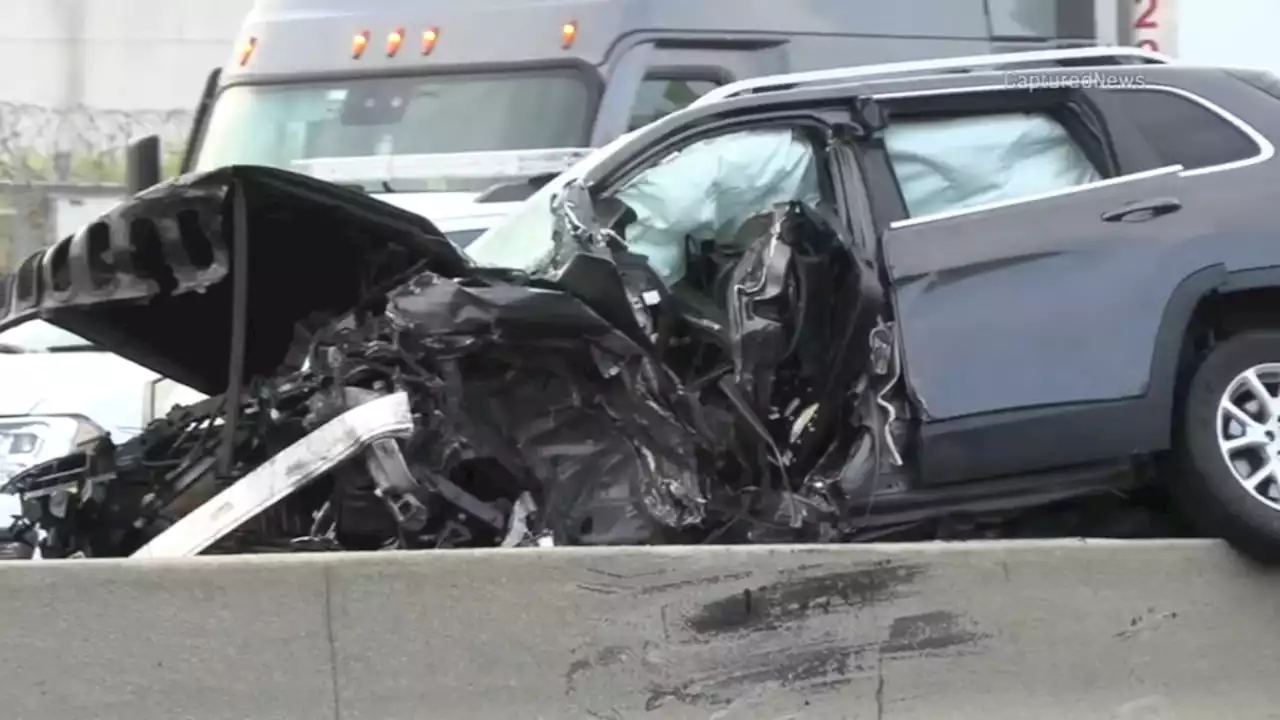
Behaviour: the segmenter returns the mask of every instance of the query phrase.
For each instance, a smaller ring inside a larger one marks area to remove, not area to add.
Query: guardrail
[[[78,561],[0,563],[0,604],[8,662],[0,679],[0,705],[11,718],[180,719],[639,718],[1094,719],[1261,718],[1274,716],[1279,660],[1280,576],[1250,566],[1216,543],[1047,541],[886,546],[540,550],[206,558],[190,561]]]

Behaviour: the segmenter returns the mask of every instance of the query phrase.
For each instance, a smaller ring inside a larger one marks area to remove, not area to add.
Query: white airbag
[[[637,219],[627,230],[627,242],[631,251],[643,256],[668,285],[680,281],[686,270],[686,237],[714,241],[725,246],[733,241],[739,227],[750,217],[770,209],[775,204],[794,200],[814,202],[819,192],[811,147],[788,129],[733,133],[697,142],[637,176],[617,193],[617,197],[636,212]]]
[[[1102,179],[1097,171],[1061,125],[1044,114],[1008,113],[966,118],[892,120],[885,133],[885,145],[910,216],[915,217],[985,205],[1068,188]]]

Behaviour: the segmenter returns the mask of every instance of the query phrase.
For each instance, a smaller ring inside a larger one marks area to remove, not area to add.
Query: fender
[[[1152,434],[1145,444],[1152,450],[1166,449],[1172,445],[1173,437],[1172,421],[1177,391],[1179,364],[1185,338],[1195,314],[1203,301],[1213,294],[1225,295],[1267,288],[1280,288],[1280,266],[1228,271],[1220,265],[1204,269],[1188,277],[1178,286],[1167,307],[1157,335],[1156,352],[1152,360],[1150,390],[1143,400],[1153,420],[1163,419],[1162,423],[1149,422]]]
[[[1152,438],[1152,449],[1164,449],[1172,445],[1172,416],[1177,390],[1178,374],[1183,342],[1196,312],[1203,301],[1213,294],[1225,296],[1255,290],[1270,288],[1280,289],[1280,265],[1227,272],[1221,265],[1205,269],[1190,276],[1179,285],[1167,308],[1157,335],[1157,351],[1152,361],[1150,391],[1145,399],[1151,412],[1159,412],[1171,421]]]
[[[1255,273],[1263,272],[1268,274],[1272,281],[1253,287],[1280,286],[1280,268],[1229,272],[1220,264],[1202,269],[1186,277],[1175,289],[1168,302],[1158,330],[1151,365],[1147,395],[1137,402],[1141,416],[1133,418],[1139,431],[1134,438],[1137,452],[1169,449],[1172,443],[1174,411],[1180,361],[1186,334],[1201,303],[1214,293],[1238,291],[1251,288],[1236,285],[1242,281],[1247,282]]]

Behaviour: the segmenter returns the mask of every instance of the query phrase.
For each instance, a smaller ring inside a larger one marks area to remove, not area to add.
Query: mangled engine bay
[[[874,496],[899,493],[907,408],[893,397],[900,370],[875,269],[831,220],[800,204],[778,205],[750,221],[758,236],[738,255],[709,261],[682,289],[669,291],[640,257],[628,254],[613,232],[583,221],[585,195],[561,197],[553,268],[537,275],[473,266],[427,222],[362,196],[282,171],[230,168],[152,189],[97,224],[134,229],[110,240],[117,273],[109,293],[88,300],[10,291],[10,318],[35,308],[68,327],[193,386],[230,390],[171,413],[119,447],[106,438],[14,476],[8,489],[25,498],[20,531],[46,556],[183,556],[201,553],[550,545],[849,541],[891,523],[869,513]],[[149,266],[143,263],[135,219],[153,216],[159,232]],[[64,243],[71,286],[93,273],[77,272],[77,246],[91,243],[94,225]],[[41,261],[45,274],[49,289],[57,287],[56,246]],[[200,230],[213,250],[197,254],[190,236]]]

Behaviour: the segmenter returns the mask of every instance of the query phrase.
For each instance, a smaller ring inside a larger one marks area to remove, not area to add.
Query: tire
[[[1232,337],[1214,347],[1195,370],[1183,394],[1179,417],[1175,417],[1174,470],[1171,480],[1173,497],[1183,515],[1200,533],[1225,540],[1246,556],[1267,564],[1280,564],[1280,508],[1272,506],[1245,487],[1225,458],[1219,437],[1219,403],[1228,389],[1247,371],[1270,363],[1280,365],[1280,332],[1245,332]],[[1265,449],[1256,451],[1258,458],[1265,457]],[[1243,451],[1247,456],[1255,450]],[[1279,429],[1273,435],[1280,438]]]

